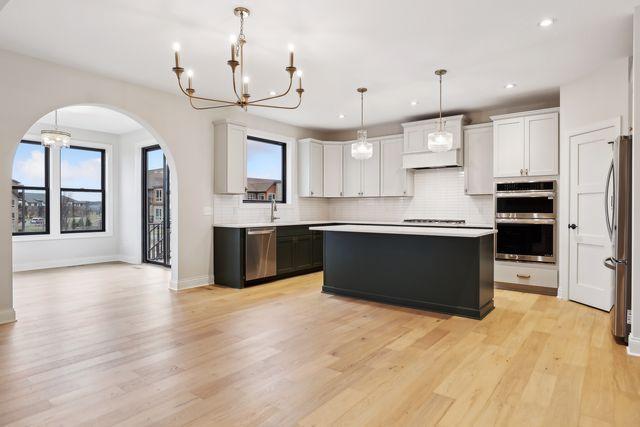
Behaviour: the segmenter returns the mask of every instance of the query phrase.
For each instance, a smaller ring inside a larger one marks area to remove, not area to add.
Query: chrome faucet
[[[276,222],[274,221],[280,218],[276,216],[275,217],[275,212],[277,212],[277,206],[275,198],[275,195],[271,195],[271,207],[270,218],[270,222]]]

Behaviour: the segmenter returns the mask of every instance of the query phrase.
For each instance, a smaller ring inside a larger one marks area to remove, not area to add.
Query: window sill
[[[51,241],[77,239],[83,239],[106,238],[113,237],[113,232],[88,232],[86,233],[55,234],[43,235],[32,235],[16,236],[12,236],[12,242],[16,243],[20,242],[43,241]]]

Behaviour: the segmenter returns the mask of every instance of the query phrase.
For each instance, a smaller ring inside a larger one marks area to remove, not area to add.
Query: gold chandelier
[[[254,100],[250,100],[249,86],[250,80],[249,76],[245,74],[244,63],[244,47],[247,42],[244,32],[244,20],[251,12],[245,7],[235,7],[234,14],[240,18],[240,31],[237,37],[233,34],[230,38],[231,46],[231,53],[230,58],[227,62],[231,69],[233,90],[237,100],[230,101],[196,96],[193,84],[193,74],[191,70],[187,71],[188,80],[186,90],[182,84],[181,77],[184,72],[184,68],[180,66],[179,52],[181,47],[178,43],[174,43],[175,65],[172,70],[176,74],[179,88],[189,99],[190,105],[197,110],[201,110],[237,106],[242,108],[246,111],[249,106],[295,110],[301,105],[302,95],[304,91],[302,87],[302,71],[297,69],[294,65],[294,51],[293,46],[289,44],[289,64],[285,69],[289,75],[289,84],[287,89],[279,95],[271,91],[270,96]],[[294,74],[298,77],[298,89],[294,90],[298,93],[298,101],[296,105],[290,106],[273,105],[266,102],[286,96],[292,90]],[[237,84],[236,70],[239,66],[241,87]]]

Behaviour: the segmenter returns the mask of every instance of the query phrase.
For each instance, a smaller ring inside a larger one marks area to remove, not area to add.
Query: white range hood
[[[463,166],[463,146],[462,129],[464,122],[464,116],[461,115],[442,118],[445,120],[445,129],[453,134],[453,146],[452,150],[445,152],[433,152],[428,149],[428,134],[436,130],[438,119],[432,119],[402,124],[404,131],[404,139],[403,168],[408,169],[442,168],[449,167],[459,167]]]

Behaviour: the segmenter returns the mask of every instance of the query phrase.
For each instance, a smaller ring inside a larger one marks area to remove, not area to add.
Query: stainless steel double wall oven
[[[556,263],[557,233],[557,193],[555,180],[543,181],[497,182],[495,195],[496,203],[496,227],[498,231],[496,236],[495,253],[496,259],[500,260],[523,261],[549,263]]]

